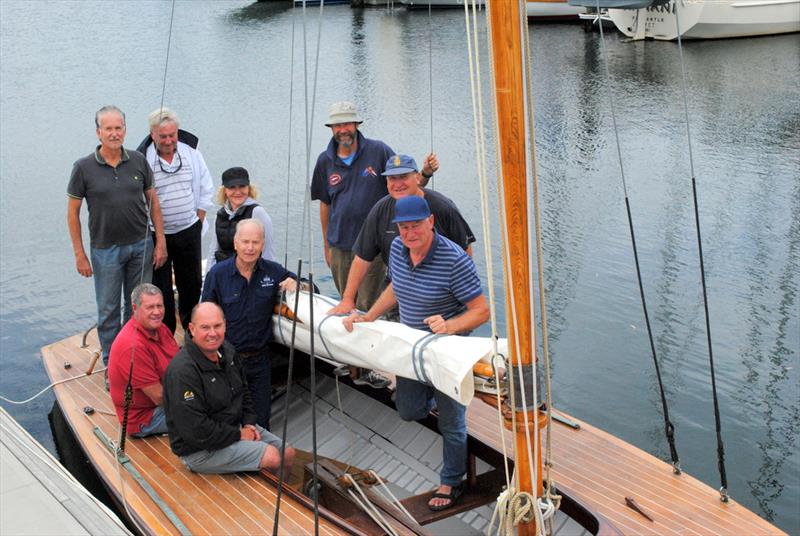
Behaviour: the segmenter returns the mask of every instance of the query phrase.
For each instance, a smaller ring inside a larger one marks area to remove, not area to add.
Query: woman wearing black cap
[[[271,219],[263,207],[256,202],[257,190],[250,182],[247,170],[242,167],[233,167],[222,173],[222,184],[217,195],[217,200],[222,206],[217,213],[216,222],[206,266],[206,272],[216,263],[234,255],[233,239],[238,221],[250,218],[255,218],[261,221],[265,228],[263,259],[276,261]]]

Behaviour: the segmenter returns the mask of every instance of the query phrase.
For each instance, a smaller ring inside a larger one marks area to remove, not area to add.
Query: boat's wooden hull
[[[553,474],[558,486],[589,507],[625,533],[661,535],[708,534],[783,534],[779,530],[735,502],[721,503],[716,491],[686,474],[675,476],[669,465],[622,441],[581,421],[577,430],[556,422],[553,426]],[[263,533],[271,531],[276,497],[276,488],[259,474],[199,475],[189,472],[171,452],[166,436],[141,440],[129,440],[126,451],[157,492],[194,534],[245,533]],[[131,516],[149,533],[176,533],[175,527],[124,469],[119,468],[114,457],[94,434],[95,426],[112,438],[118,438],[119,426],[108,395],[103,386],[102,374],[96,373],[56,386],[54,392],[66,418],[89,458],[114,497],[127,501]],[[96,336],[89,336],[89,348],[81,348],[81,336],[75,336],[42,348],[43,362],[52,381],[80,375],[86,370],[97,347]],[[468,425],[472,443],[492,450],[496,458],[502,449],[495,409],[476,399],[468,409]],[[285,534],[313,532],[313,514],[304,504],[284,496],[281,508],[280,529]],[[625,505],[625,496],[633,497],[654,519],[652,523]],[[320,534],[347,533],[328,520],[320,519]],[[362,407],[369,398],[361,397],[355,404]],[[84,413],[85,406],[95,410],[91,416]]]

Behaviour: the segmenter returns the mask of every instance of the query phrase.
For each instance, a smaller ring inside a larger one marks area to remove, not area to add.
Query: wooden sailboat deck
[[[674,476],[669,465],[632,446],[583,422],[579,431],[554,422],[553,428],[554,478],[558,485],[627,534],[679,535],[696,534],[784,534],[779,530],[734,501],[723,505],[717,492],[688,475]],[[272,530],[277,490],[258,473],[230,475],[199,475],[189,472],[171,451],[166,437],[128,440],[126,450],[134,465],[193,534],[265,533]],[[120,468],[112,454],[95,434],[95,426],[111,439],[118,439],[119,427],[110,398],[104,389],[102,374],[95,374],[57,385],[54,389],[63,413],[99,473],[118,501],[124,495],[132,516],[149,533],[177,533],[177,529],[125,469]],[[84,374],[98,345],[94,333],[88,338],[89,348],[80,348],[81,336],[75,336],[44,347],[42,351],[45,366],[52,382]],[[340,455],[357,447],[366,455],[364,442],[353,444],[347,429],[358,425],[370,398],[354,391],[341,397],[348,426],[332,422],[318,432],[321,455]],[[389,462],[375,471],[391,480],[405,476],[406,490],[431,489],[430,474],[435,478],[436,460],[426,460],[427,453],[437,450],[435,440],[407,459],[408,466],[420,466],[417,474],[402,467],[404,462]],[[495,409],[476,399],[468,410],[468,428],[473,438],[500,452],[501,448]],[[314,513],[298,501],[283,494],[279,530],[286,534],[305,534],[314,532]],[[374,424],[371,445],[400,451],[395,443],[419,441],[402,426],[384,424],[379,416]],[[485,530],[490,512],[488,506],[459,516],[454,524],[435,532],[461,534]],[[291,405],[301,405],[290,413],[288,441],[302,449],[309,440],[303,427],[293,425],[310,409],[302,404],[308,393],[300,388]],[[332,416],[338,413],[338,402],[332,380],[322,384],[321,401]],[[632,497],[653,519],[652,523],[625,505],[625,497]],[[320,534],[339,534],[345,531],[320,517]],[[280,430],[283,403],[274,405],[273,429]],[[375,458],[369,463],[379,465],[382,455],[378,452],[363,459]],[[577,526],[563,530],[563,534],[581,534]],[[90,416],[82,410],[88,406],[95,410]]]

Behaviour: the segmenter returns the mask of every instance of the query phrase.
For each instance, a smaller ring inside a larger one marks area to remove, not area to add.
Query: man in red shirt
[[[163,323],[164,313],[163,295],[157,286],[144,282],[134,289],[131,296],[133,314],[112,343],[108,366],[108,376],[111,397],[119,420],[123,423],[125,390],[131,380],[132,396],[127,418],[127,432],[132,438],[167,433],[166,420],[162,404],[163,398],[162,381],[170,361],[180,349],[168,327]]]

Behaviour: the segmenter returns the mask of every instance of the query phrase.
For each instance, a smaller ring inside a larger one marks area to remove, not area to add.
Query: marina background
[[[713,421],[677,44],[627,41],[609,30],[606,37],[612,81],[605,80],[599,33],[584,33],[579,25],[530,25],[551,349],[556,406],[667,460],[668,456],[655,378],[636,283],[608,97],[613,95],[645,286],[683,469],[718,488]],[[797,446],[800,411],[800,34],[683,44],[692,130],[730,495],[792,534],[800,533],[800,459]],[[65,221],[65,189],[72,163],[95,146],[93,112],[112,102],[128,113],[127,147],[135,147],[147,133],[146,114],[160,104],[172,2],[0,1],[0,6],[0,394],[13,399],[26,398],[48,384],[39,359],[39,347],[89,328],[95,321],[93,285],[76,273]],[[303,231],[303,189],[307,176],[302,38],[308,36],[308,80],[313,81],[318,11],[308,9],[305,32],[301,12],[284,3],[255,4],[245,1],[177,1],[164,100],[201,139],[200,147],[217,182],[222,170],[238,164],[247,167],[275,224],[278,255],[286,251],[291,269],[307,254],[309,230]],[[331,135],[323,125],[330,102],[352,98],[361,108],[364,135],[386,141],[393,149],[422,158],[433,146],[443,164],[433,186],[456,201],[478,237],[476,260],[485,280],[486,258],[479,206],[463,11],[420,12],[325,7],[312,126],[311,165]],[[54,398],[49,393],[24,406],[3,405],[41,442],[53,449],[46,416]],[[317,207],[312,205],[313,271],[325,293],[335,292],[321,254]],[[491,233],[495,271],[501,268],[496,224]],[[485,87],[490,77],[484,50],[482,78]],[[294,16],[294,65],[290,60]]]

